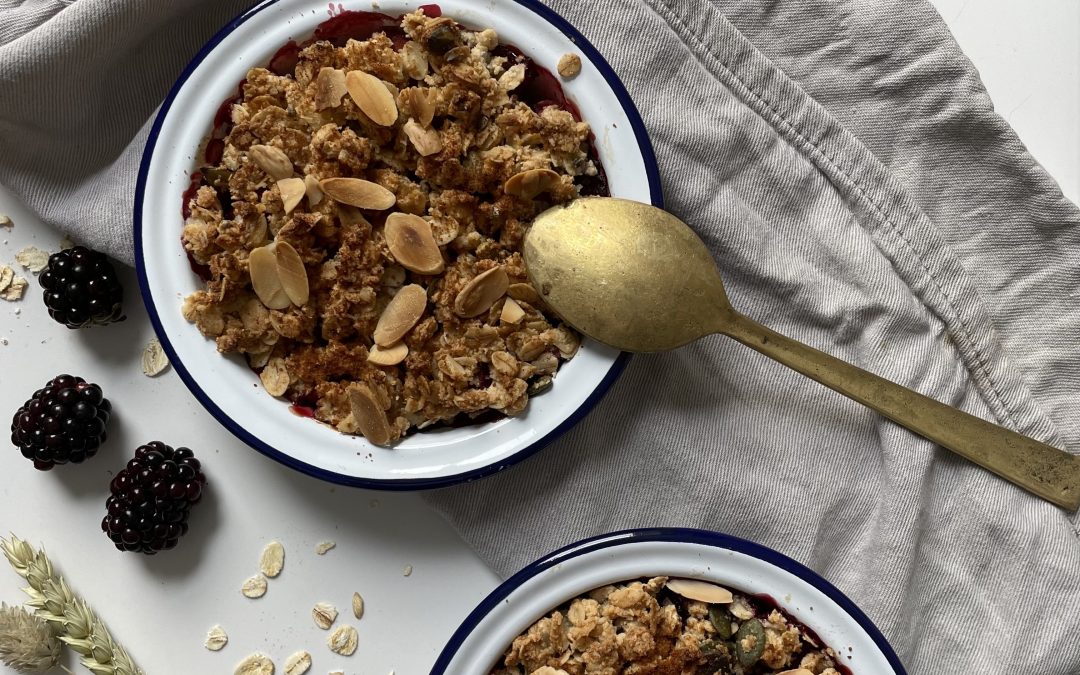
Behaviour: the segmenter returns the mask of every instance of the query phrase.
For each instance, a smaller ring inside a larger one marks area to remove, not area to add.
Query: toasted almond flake
[[[568,53],[562,56],[559,61],[557,67],[559,74],[563,77],[567,79],[575,77],[581,72],[582,62],[578,54]]]
[[[398,120],[398,108],[393,95],[382,80],[366,72],[355,70],[347,73],[345,77],[345,85],[350,96],[363,113],[379,126],[391,126]]]
[[[304,180],[300,178],[286,178],[277,182],[278,189],[283,203],[285,213],[289,214],[297,207],[306,194],[307,190]]]
[[[328,67],[322,67],[316,77],[314,97],[315,110],[321,110],[339,106],[343,97],[347,92],[345,71]]]
[[[364,611],[364,601],[362,597],[358,592],[354,592],[352,599],[352,608],[354,616],[358,620],[362,618]]]
[[[312,616],[315,624],[320,628],[327,631],[335,621],[338,616],[338,610],[332,604],[324,602],[320,602],[315,604],[312,610]]]
[[[267,363],[260,374],[260,379],[265,389],[271,396],[280,397],[285,394],[291,381],[284,359],[281,357],[274,357],[269,359]]]
[[[411,565],[405,565],[402,571],[403,576],[407,577],[411,576],[411,575],[413,571],[413,566]]]
[[[0,298],[10,302],[15,302],[21,300],[29,283],[23,278],[12,273],[12,278],[5,286],[4,290],[0,294]]]
[[[32,273],[37,274],[47,267],[50,254],[42,249],[33,246],[29,246],[16,253],[15,258],[16,262]]]
[[[370,388],[366,384],[358,383],[349,387],[348,391],[352,415],[359,430],[367,440],[376,445],[386,445],[390,442],[391,431],[388,419],[384,410],[378,402]]]
[[[152,338],[144,349],[141,360],[142,370],[146,376],[153,377],[161,373],[169,366],[169,362],[159,341],[157,338]]]
[[[6,290],[11,284],[15,278],[14,271],[11,267],[5,265],[0,267],[0,293]]]
[[[278,271],[277,259],[275,253],[275,243],[251,250],[248,260],[250,276],[253,290],[263,304],[270,309],[282,310],[288,308],[291,302],[283,286]]]
[[[332,541],[325,541],[317,544],[315,548],[315,552],[320,556],[324,555],[328,552],[336,547],[336,543]]]
[[[407,269],[419,274],[430,275],[441,273],[446,267],[440,250],[435,240],[431,224],[423,218],[415,215],[402,213],[394,213],[387,217],[384,231],[388,248],[398,263]]]
[[[275,181],[279,181],[291,177],[294,171],[292,162],[282,149],[273,146],[263,145],[254,145],[249,148],[249,156],[253,162]]]
[[[403,129],[415,149],[421,156],[426,157],[437,154],[443,150],[443,144],[441,136],[438,131],[430,127],[426,128],[420,125],[416,120],[411,119],[404,125]]]
[[[780,672],[775,675],[814,675],[813,671],[805,668],[799,668],[795,669]]]
[[[425,51],[422,45],[414,41],[405,42],[401,50],[402,63],[404,72],[413,80],[423,80],[427,75],[429,71],[429,62]]]
[[[512,324],[518,324],[524,318],[525,313],[521,306],[512,298],[508,297],[505,301],[502,310],[500,318],[502,322]]]
[[[306,195],[310,206],[315,207],[323,200],[324,194],[318,179],[308,174],[304,179]]]
[[[508,194],[530,200],[545,192],[549,191],[560,183],[560,178],[559,174],[549,169],[535,169],[517,173],[504,183],[504,191]]]
[[[269,578],[276,578],[282,572],[285,558],[285,551],[283,545],[278,541],[275,540],[270,542],[264,547],[260,557],[260,570],[262,574]]]
[[[375,345],[370,349],[367,361],[379,366],[393,366],[398,364],[405,360],[409,352],[408,346],[403,341],[389,347],[382,347]]]
[[[234,671],[234,675],[273,675],[275,668],[273,661],[268,657],[260,653],[253,653],[240,662],[236,667]]]
[[[712,604],[727,604],[733,601],[732,593],[727,589],[717,585],[699,580],[679,579],[671,579],[666,584],[667,588],[677,594],[689,599]]]
[[[516,283],[509,286],[507,292],[510,297],[519,302],[524,302],[535,307],[540,304],[540,299],[539,295],[530,283]]]
[[[348,656],[352,655],[356,650],[358,641],[358,637],[356,629],[349,625],[341,625],[331,633],[327,640],[328,647],[334,652],[341,655]]]
[[[391,208],[397,202],[394,193],[380,185],[362,179],[352,178],[330,178],[322,180],[319,184],[325,195],[338,202],[363,209],[376,210],[385,210]]]
[[[225,647],[228,642],[228,636],[224,629],[219,625],[214,625],[208,632],[204,644],[205,648],[211,651],[219,651]]]
[[[509,285],[509,280],[502,267],[495,267],[479,275],[470,281],[458,294],[455,300],[454,307],[455,313],[464,318],[472,318],[484,313],[501,297],[505,294]]]
[[[430,88],[423,88],[415,87],[402,91],[402,96],[412,113],[413,117],[420,126],[424,128],[431,127],[436,109],[437,90]]]
[[[291,655],[287,658],[284,665],[285,675],[302,675],[308,671],[312,664],[312,657],[307,651],[298,651]]]
[[[378,321],[373,336],[375,344],[384,347],[389,347],[400,341],[416,324],[423,315],[427,305],[427,295],[424,288],[416,284],[410,284],[400,289],[384,310]]]
[[[261,598],[267,593],[267,579],[261,574],[250,577],[242,584],[242,594],[246,597],[253,599]]]
[[[0,214],[0,228],[12,229],[14,225],[13,221],[8,215],[4,214]]]
[[[276,243],[274,251],[276,260],[278,274],[283,288],[292,303],[298,306],[304,306],[309,301],[309,284],[307,272],[302,259],[298,253],[288,242],[280,241]]]

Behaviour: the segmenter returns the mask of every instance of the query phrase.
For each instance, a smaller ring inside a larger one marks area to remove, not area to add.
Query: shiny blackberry
[[[38,278],[43,290],[43,298],[51,317],[69,328],[74,329],[96,324],[101,325],[123,320],[122,302],[123,290],[112,264],[105,255],[82,246],[78,246],[50,255],[48,265]]]
[[[140,552],[150,555],[176,546],[180,537],[187,533],[190,508],[201,499],[206,482],[200,463],[191,450],[184,447],[174,448],[155,440],[138,448],[133,459],[113,479],[110,486],[111,495],[106,502],[107,513],[101,523],[101,528],[119,550]]]
[[[99,447],[106,439],[106,428],[111,412],[111,404],[103,397],[101,388],[78,377],[66,374],[57,376],[36,392],[16,411],[11,424],[11,442],[21,450],[24,457],[33,461],[35,468],[47,471],[57,464],[80,463],[95,455]]]

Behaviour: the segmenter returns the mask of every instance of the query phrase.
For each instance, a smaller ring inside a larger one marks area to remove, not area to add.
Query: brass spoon
[[[596,340],[627,352],[653,352],[674,349],[709,334],[722,333],[838,392],[865,405],[914,432],[966,458],[1046,500],[1071,512],[1080,507],[1080,458],[948,406],[777,333],[733,310],[710,252],[692,230],[675,216],[651,206],[619,199],[589,197],[547,211],[536,218],[525,238],[524,253],[530,279],[547,304],[569,324]]]

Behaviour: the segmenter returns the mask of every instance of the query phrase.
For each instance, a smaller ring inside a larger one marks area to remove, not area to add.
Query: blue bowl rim
[[[258,439],[225,413],[202,389],[181,361],[162,325],[149,290],[143,254],[142,227],[142,210],[149,167],[162,126],[179,91],[199,65],[223,39],[253,16],[281,0],[265,0],[236,16],[208,41],[186,67],[163,102],[149,134],[142,157],[135,193],[133,222],[136,268],[142,299],[156,334],[173,367],[194,396],[213,417],[234,435],[259,452],[284,465],[318,479],[347,486],[388,491],[411,491],[441,488],[477,480],[499,472],[533,455],[564,434],[588,414],[603,397],[622,373],[631,355],[622,352],[599,384],[581,406],[546,435],[510,456],[489,465],[453,475],[425,478],[378,479],[359,477],[338,473],[303,462]],[[662,208],[664,204],[658,164],[643,120],[624,85],[603,56],[572,24],[537,0],[514,0],[560,30],[582,51],[603,76],[619,100],[630,121],[645,164],[652,204]]]
[[[702,529],[664,527],[630,529],[603,534],[581,540],[559,549],[528,565],[502,583],[476,606],[450,638],[430,671],[430,675],[442,675],[467,638],[487,614],[504,601],[515,590],[529,580],[573,558],[596,551],[632,543],[651,542],[694,543],[737,552],[757,558],[791,573],[818,589],[849,614],[870,637],[894,670],[896,675],[906,675],[906,671],[897,655],[881,632],[866,614],[836,587],[808,567],[785,555],[760,544],[730,535]]]

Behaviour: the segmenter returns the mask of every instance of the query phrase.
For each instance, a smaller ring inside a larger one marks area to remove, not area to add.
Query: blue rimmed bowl
[[[753,595],[764,596],[807,627],[839,654],[842,664],[853,675],[906,675],[900,660],[871,620],[848,598],[812,570],[772,549],[741,539],[705,530],[670,528],[627,530],[582,540],[536,561],[504,582],[477,606],[453,635],[431,670],[431,675],[486,675],[494,668],[515,637],[527,630],[534,622],[570,600],[605,585],[658,576],[667,576],[705,580]]]
[[[160,110],[147,143],[138,182],[135,207],[136,264],[144,301],[161,343],[181,378],[204,407],[222,424],[251,447],[287,465],[321,479],[361,487],[398,490],[424,489],[449,485],[489,475],[538,451],[577,422],[594,406],[619,375],[626,356],[587,340],[576,357],[561,369],[550,392],[532,400],[524,416],[494,422],[412,435],[391,449],[374,446],[362,438],[344,435],[315,421],[291,414],[287,403],[269,396],[241,357],[225,357],[180,314],[183,298],[202,287],[180,244],[182,195],[199,163],[198,150],[211,131],[218,105],[232,95],[250,67],[265,66],[278,49],[292,39],[305,40],[327,16],[327,4],[319,0],[266,0],[227,24],[202,50],[180,77]],[[562,86],[595,132],[597,149],[608,176],[611,195],[662,205],[658,170],[643,123],[623,85],[602,57],[572,25],[535,0],[444,0],[438,3],[444,14],[472,28],[494,27],[502,41],[516,45],[541,66],[554,70],[561,56],[569,52],[581,55],[585,66],[579,76]],[[396,16],[430,3],[384,0],[343,4],[345,10],[377,11]]]

